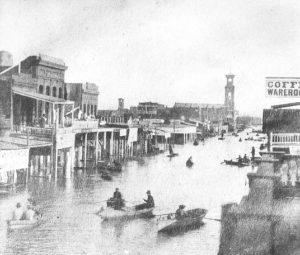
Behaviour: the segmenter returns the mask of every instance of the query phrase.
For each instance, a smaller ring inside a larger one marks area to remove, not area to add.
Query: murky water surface
[[[237,137],[226,137],[226,141],[220,141],[216,138],[209,139],[204,143],[194,147],[191,143],[184,146],[175,146],[174,151],[179,153],[178,157],[170,159],[164,153],[154,157],[145,158],[141,161],[132,161],[125,164],[123,172],[119,174],[115,174],[112,181],[103,181],[97,173],[90,173],[78,172],[73,180],[61,180],[56,183],[38,179],[31,180],[27,188],[17,188],[9,197],[0,197],[0,254],[26,254],[30,255],[53,254],[198,254],[217,254],[219,244],[220,222],[209,220],[204,220],[205,224],[196,230],[174,236],[157,235],[157,231],[169,222],[163,221],[138,219],[120,224],[101,223],[100,218],[94,214],[105,203],[101,202],[111,196],[115,188],[119,187],[126,200],[134,204],[141,203],[146,196],[146,191],[150,189],[154,197],[157,208],[155,214],[174,212],[180,204],[186,204],[186,209],[198,207],[209,209],[207,217],[214,218],[220,218],[222,204],[229,202],[239,202],[243,195],[247,194],[248,190],[247,172],[256,171],[251,167],[239,168],[219,164],[225,159],[230,159],[246,153],[250,155],[251,146],[259,147],[260,143],[247,141],[239,142]],[[32,197],[37,200],[43,212],[43,222],[37,228],[7,232],[6,221],[10,216],[15,204],[19,201],[25,204],[28,197]],[[195,163],[192,168],[187,168],[184,163],[190,155]],[[240,135],[245,138],[247,134]]]

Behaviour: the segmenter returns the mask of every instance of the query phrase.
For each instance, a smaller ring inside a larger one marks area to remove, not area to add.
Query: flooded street
[[[167,153],[152,157],[144,158],[140,161],[130,161],[125,164],[121,173],[114,174],[113,181],[103,181],[97,173],[75,172],[75,178],[68,180],[60,180],[56,183],[36,178],[30,180],[27,189],[17,189],[9,196],[0,198],[0,254],[129,254],[217,254],[219,244],[220,222],[209,220],[204,220],[205,224],[198,229],[175,236],[158,235],[157,231],[169,222],[155,219],[139,219],[119,224],[109,223],[102,223],[99,217],[95,213],[100,207],[106,205],[103,201],[112,196],[113,191],[118,187],[127,201],[127,206],[140,203],[146,198],[146,191],[150,189],[156,203],[155,214],[175,212],[179,204],[185,204],[187,210],[193,208],[204,208],[208,210],[207,218],[220,218],[221,205],[228,202],[238,202],[248,191],[248,184],[247,173],[256,170],[250,166],[242,168],[228,166],[220,163],[225,159],[232,159],[246,154],[250,157],[251,146],[255,146],[257,153],[260,142],[247,141],[239,142],[239,138],[231,136],[220,142],[217,137],[211,138],[197,146],[190,144],[182,146],[176,145],[174,151],[180,155],[171,159],[166,157]],[[28,197],[35,198],[43,212],[43,222],[38,226],[32,229],[7,232],[6,221],[10,216],[15,204],[20,201],[24,206]],[[186,168],[185,163],[189,156],[193,157],[194,164],[193,168]],[[246,139],[246,132],[240,135]]]

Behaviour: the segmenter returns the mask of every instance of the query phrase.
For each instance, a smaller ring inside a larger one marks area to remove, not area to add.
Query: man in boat
[[[119,188],[116,188],[116,189],[113,195],[114,204],[113,205],[115,206],[113,206],[115,210],[120,210],[124,205],[122,198],[122,195],[120,191],[119,192]]]
[[[175,216],[176,220],[180,220],[184,219],[184,218],[186,214],[184,209],[185,207],[185,205],[179,205],[179,207],[176,211]]]
[[[40,215],[42,214],[40,209],[37,205],[36,201],[34,199],[30,198],[29,197],[28,201],[30,205],[32,210],[34,211],[36,215]]]
[[[14,211],[13,210],[13,215],[12,219],[15,220],[21,220],[21,219],[23,215],[23,210],[21,208],[21,203],[18,202]]]
[[[248,160],[246,153],[243,158],[243,162],[246,163],[250,162],[249,161],[249,158]]]
[[[186,164],[188,166],[192,166],[193,164],[192,157],[190,156],[187,161]]]
[[[33,220],[34,216],[35,216],[35,212],[32,208],[30,204],[29,206],[28,204],[27,209],[23,214],[22,219],[25,220]]]
[[[147,209],[155,207],[154,199],[153,198],[151,194],[151,192],[149,189],[146,193],[147,195],[147,199],[144,199],[145,203],[138,205],[134,208],[137,210],[140,210]]]
[[[240,154],[238,158],[238,163],[241,164],[243,163],[243,160]]]

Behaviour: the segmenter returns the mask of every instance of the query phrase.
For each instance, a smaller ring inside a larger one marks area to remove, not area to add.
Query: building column
[[[65,178],[70,178],[71,176],[71,156],[70,149],[65,149],[64,152],[64,159],[65,163],[64,161]]]
[[[104,148],[105,151],[107,147],[106,145],[108,144],[106,144],[107,142],[107,133],[105,130],[103,138],[104,143],[103,141],[104,144],[103,146]]]
[[[65,125],[63,124],[65,124],[64,121],[65,109],[65,105],[62,105],[62,114],[61,115],[62,125],[63,129]]]
[[[84,144],[85,148],[84,149],[84,168],[86,168],[87,153],[87,133],[83,134],[85,135],[85,140]]]
[[[98,158],[98,149],[99,145],[98,147],[99,141],[99,133],[97,130],[96,135],[95,143],[96,141],[95,148],[95,160],[97,166]]]
[[[114,155],[114,131],[111,132],[110,148],[110,157],[113,157]]]

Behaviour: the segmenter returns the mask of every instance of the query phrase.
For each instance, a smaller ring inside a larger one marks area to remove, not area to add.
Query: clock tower
[[[233,80],[235,76],[236,75],[231,74],[227,74],[226,76],[227,82],[225,88],[225,102],[226,112],[226,116],[229,121],[230,118],[233,122],[235,118],[235,105],[234,98],[235,88],[233,84]]]

